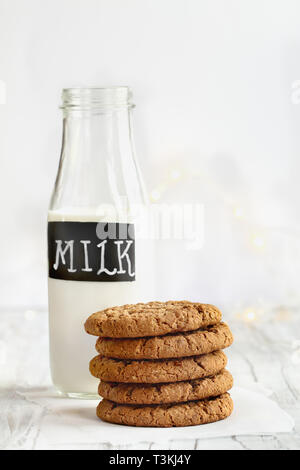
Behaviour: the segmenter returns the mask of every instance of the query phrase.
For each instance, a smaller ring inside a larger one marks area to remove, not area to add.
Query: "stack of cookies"
[[[233,384],[232,376],[225,368],[228,360],[222,350],[232,344],[233,338],[229,327],[221,321],[222,314],[215,306],[185,301],[167,301],[114,307],[95,313],[88,318],[85,324],[86,332],[99,337],[96,343],[97,356],[90,361],[90,373],[101,380],[98,391],[103,398],[97,408],[97,416],[107,422],[136,426],[165,427],[198,425],[222,420],[232,414],[233,404],[228,392]]]

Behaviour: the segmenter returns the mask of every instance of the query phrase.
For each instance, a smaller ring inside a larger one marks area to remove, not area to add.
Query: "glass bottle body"
[[[148,241],[134,236],[135,274],[134,279],[127,275],[119,274],[110,277],[101,271],[101,262],[111,255],[108,250],[101,259],[103,246],[101,238],[92,247],[89,224],[102,224],[102,227],[131,224],[137,234],[141,220],[140,215],[147,205],[142,181],[135,157],[132,134],[130,92],[127,87],[111,89],[93,89],[65,90],[64,126],[62,152],[56,181],[48,213],[48,251],[56,250],[49,259],[48,295],[49,299],[50,361],[53,383],[59,391],[69,396],[93,398],[97,395],[98,380],[90,375],[88,367],[89,361],[95,354],[95,337],[87,335],[84,330],[84,322],[90,314],[111,306],[150,300],[152,295],[152,269],[153,253]],[[124,248],[118,265],[103,268],[108,273],[134,271]],[[73,254],[76,262],[76,250],[81,250],[78,255],[79,265],[74,265]],[[66,236],[59,236],[57,230],[64,230],[67,226]],[[61,275],[53,271],[58,264]],[[125,246],[126,241],[121,241],[119,247]],[[112,241],[113,250],[118,248]],[[76,232],[80,227],[80,236]],[[68,222],[73,223],[69,229]]]

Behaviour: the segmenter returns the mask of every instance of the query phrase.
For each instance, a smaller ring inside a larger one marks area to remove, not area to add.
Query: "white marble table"
[[[276,434],[268,436],[233,436],[229,438],[223,438],[179,441],[175,440],[158,444],[143,442],[137,445],[118,447],[107,444],[91,443],[83,442],[79,444],[66,441],[60,448],[67,449],[216,449],[231,449],[235,450],[252,449],[300,449],[300,313],[295,311],[288,318],[249,325],[236,320],[230,323],[236,339],[228,354],[230,363],[229,368],[234,376],[258,382],[274,392],[272,398],[295,419],[296,425],[294,432],[286,434]],[[0,449],[35,449],[42,422],[50,411],[45,407],[36,404],[26,398],[26,393],[31,390],[45,390],[49,385],[47,313],[27,310],[22,312],[0,312],[0,425]]]

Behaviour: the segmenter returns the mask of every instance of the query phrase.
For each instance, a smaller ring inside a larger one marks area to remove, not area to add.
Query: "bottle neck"
[[[72,110],[64,113],[63,126],[63,136],[62,157],[66,160],[72,160],[73,166],[80,167],[81,171],[90,173],[92,167],[97,170],[100,166],[103,172],[103,166],[113,169],[117,165],[122,165],[133,157],[132,138],[131,113],[130,109],[125,108],[117,111],[106,112],[95,110],[84,111]]]

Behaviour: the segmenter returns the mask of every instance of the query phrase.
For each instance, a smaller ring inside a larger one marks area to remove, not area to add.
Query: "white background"
[[[167,247],[157,267],[160,289],[156,296],[163,298],[192,298],[219,304],[230,313],[245,308],[289,307],[299,305],[300,245],[299,201],[300,105],[293,94],[293,86],[300,77],[300,2],[288,0],[61,0],[0,0],[0,88],[6,87],[6,103],[0,104],[0,195],[2,204],[0,242],[0,306],[7,308],[45,308],[47,303],[46,278],[46,220],[48,203],[58,164],[61,140],[60,92],[62,87],[128,85],[133,88],[136,106],[134,122],[137,151],[149,193],[160,194],[160,201],[196,201],[206,204],[205,247],[199,251],[187,251],[174,255]]]

